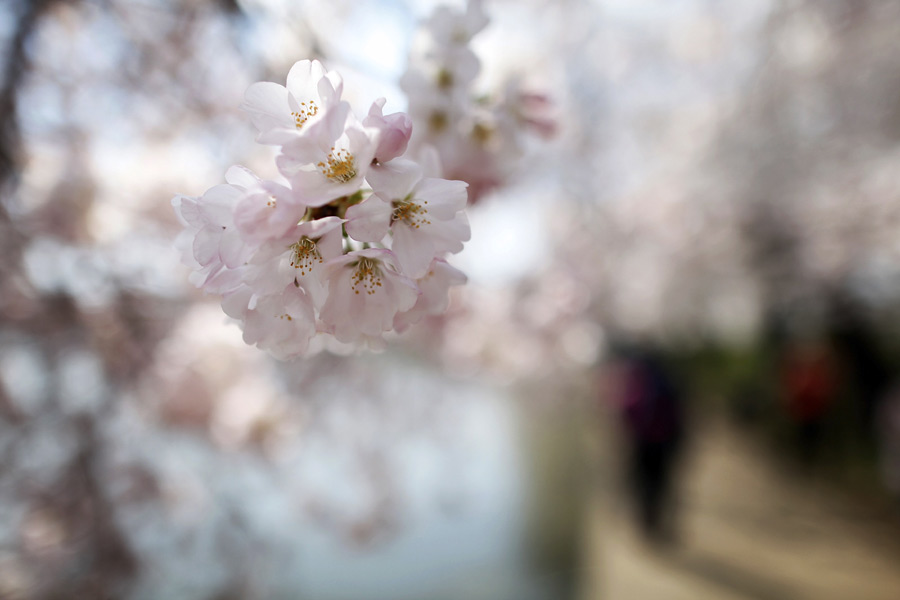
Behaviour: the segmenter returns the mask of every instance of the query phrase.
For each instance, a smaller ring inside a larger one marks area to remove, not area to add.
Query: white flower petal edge
[[[442,259],[435,259],[424,276],[416,280],[416,284],[421,293],[415,305],[408,311],[396,315],[394,322],[394,328],[398,331],[403,332],[410,326],[418,322],[426,315],[437,315],[445,312],[450,301],[448,288],[465,284],[467,280],[465,274]]]

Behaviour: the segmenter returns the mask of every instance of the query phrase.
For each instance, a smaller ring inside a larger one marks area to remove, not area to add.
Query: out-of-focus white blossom
[[[548,95],[527,90],[517,78],[511,78],[503,90],[487,94],[475,91],[474,86],[482,65],[470,46],[473,37],[488,25],[488,19],[480,0],[469,0],[464,10],[440,5],[423,24],[419,33],[419,41],[410,55],[408,68],[399,84],[409,97],[409,109],[415,128],[410,145],[415,156],[426,147],[435,147],[440,157],[444,175],[469,183],[469,202],[474,203],[487,192],[500,185],[507,179],[523,153],[525,132],[548,136],[555,131],[555,123],[550,112],[551,104]]]

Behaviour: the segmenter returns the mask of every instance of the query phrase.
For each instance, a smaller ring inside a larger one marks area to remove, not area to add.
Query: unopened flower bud
[[[394,113],[383,117],[382,110],[386,99],[380,98],[374,102],[367,117],[363,121],[363,126],[377,128],[381,132],[378,146],[375,153],[375,159],[381,163],[387,162],[404,154],[407,148],[412,132],[412,121],[408,114],[402,113]]]

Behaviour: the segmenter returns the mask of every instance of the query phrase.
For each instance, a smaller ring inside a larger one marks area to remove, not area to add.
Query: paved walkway
[[[614,444],[608,441],[598,451],[602,474],[591,512],[584,600],[814,599],[819,600],[900,600],[900,524],[872,507],[865,507],[806,476],[789,475],[783,465],[778,465],[749,439],[723,424],[713,424],[698,432],[683,466],[679,507],[680,541],[670,549],[659,550],[644,543],[631,524],[630,511],[622,496]],[[614,440],[615,432],[611,431],[603,439]]]

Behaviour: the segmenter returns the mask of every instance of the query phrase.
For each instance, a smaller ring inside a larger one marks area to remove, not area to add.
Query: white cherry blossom
[[[426,315],[437,315],[445,312],[450,302],[449,293],[449,287],[463,285],[467,280],[465,274],[442,259],[434,259],[424,277],[417,278],[416,285],[421,292],[415,305],[408,311],[397,314],[394,320],[394,328],[401,332],[406,330],[409,326],[418,322]]]
[[[316,60],[303,60],[294,64],[287,76],[286,87],[272,82],[256,82],[247,89],[242,107],[248,114],[259,131],[258,141],[267,144],[281,145],[306,132],[327,113],[341,103],[343,84],[341,77],[336,72],[326,72],[322,63]]]
[[[396,258],[390,250],[375,248],[370,248],[349,253],[330,262],[326,267],[329,287],[328,300],[319,315],[334,337],[343,342],[357,342],[369,337],[380,337],[383,333],[392,329],[396,313],[406,311],[413,307],[420,293],[414,282],[409,278],[401,274]]]
[[[290,283],[305,290],[316,308],[320,308],[325,299],[324,265],[330,260],[342,256],[342,220],[336,217],[327,217],[298,224],[279,238],[271,240],[261,246],[246,267],[243,279],[257,294],[265,295],[277,292]]]
[[[363,127],[349,111],[334,110],[311,128],[307,136],[293,140],[282,148],[283,153],[276,160],[280,172],[289,179],[291,186],[309,206],[319,207],[343,196],[349,196],[361,188],[378,146],[380,132],[376,129]]]
[[[177,215],[185,227],[175,244],[182,252],[182,262],[194,269],[190,280],[197,286],[214,293],[222,293],[231,289],[239,282],[234,270],[242,264],[252,253],[252,248],[246,244],[239,234],[233,220],[233,209],[246,192],[241,187],[229,184],[220,184],[210,189],[198,198],[180,195],[173,198],[172,203]]]
[[[276,358],[285,359],[291,358],[305,354],[310,338],[316,333],[314,310],[310,297],[301,289],[289,283],[281,292],[255,299],[255,292],[246,285],[225,296],[221,305],[225,313],[241,322],[244,340],[247,344],[254,345],[273,354]]]
[[[456,45],[465,45],[469,43],[473,36],[485,28],[490,21],[484,11],[482,0],[468,0],[465,12],[461,12],[456,8],[444,5],[438,6],[427,20],[426,27],[437,43],[445,46]]]
[[[448,252],[453,253],[460,252],[471,234],[463,212],[467,201],[466,182],[422,177],[422,168],[409,160],[398,159],[371,171],[369,180],[376,194],[347,210],[347,232],[359,241],[377,241],[383,239],[390,229],[392,236],[392,248],[405,272],[414,278],[423,276],[427,272],[433,258]]]

